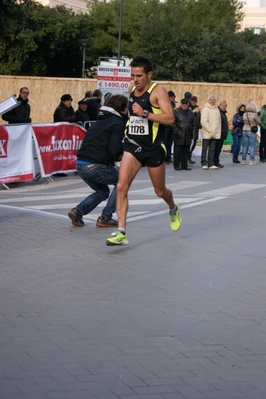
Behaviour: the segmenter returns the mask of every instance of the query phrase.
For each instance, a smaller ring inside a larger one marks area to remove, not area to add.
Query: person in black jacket
[[[2,119],[12,124],[19,123],[31,123],[30,112],[31,111],[30,106],[28,103],[29,89],[26,87],[22,87],[19,93],[19,97],[16,99],[21,103],[17,107],[7,112],[2,115]]]
[[[102,93],[100,89],[96,89],[95,91],[94,89],[93,96],[90,98],[83,99],[87,102],[87,112],[89,116],[91,121],[94,121],[98,119],[99,110],[102,105]]]
[[[199,134],[199,131],[202,127],[200,121],[201,116],[200,109],[197,103],[198,99],[197,96],[192,96],[190,101],[191,103],[191,107],[190,107],[194,114],[195,120],[195,124],[194,122],[195,128],[193,129],[193,133],[192,142],[190,148],[190,152],[188,158],[188,164],[192,165],[196,163],[192,159],[192,155],[197,143],[198,138]]]
[[[90,120],[89,116],[87,112],[87,102],[84,100],[80,100],[78,103],[78,110],[75,111],[76,119],[77,123],[79,123],[83,126],[85,126],[84,123],[89,121]]]
[[[87,131],[80,148],[77,153],[77,170],[78,174],[95,192],[91,194],[87,197],[74,208],[69,211],[68,215],[74,226],[80,227],[84,226],[82,216],[89,213],[103,201],[108,199],[107,203],[102,212],[101,216],[97,219],[96,226],[101,227],[110,227],[117,226],[117,221],[112,218],[112,214],[116,209],[116,185],[118,181],[118,169],[115,165],[115,162],[121,159],[124,149],[123,142],[125,126],[125,116],[128,112],[128,99],[122,95],[114,95],[108,101],[107,105],[102,107],[99,111],[99,118]],[[115,186],[111,194],[108,185],[113,185]]]
[[[216,142],[214,158],[214,165],[220,168],[224,168],[224,165],[220,164],[220,159],[219,161],[220,153],[221,153],[224,141],[226,139],[228,132],[228,120],[226,115],[227,111],[227,109],[226,111],[227,105],[226,101],[221,101],[218,107],[221,115],[221,135],[220,139],[217,139]]]
[[[180,107],[174,109],[175,122],[172,126],[173,131],[174,147],[174,170],[180,170],[180,163],[181,165],[181,170],[192,170],[188,166],[188,160],[190,148],[191,141],[193,136],[193,129],[195,129],[195,120],[194,113],[189,109],[190,101],[186,98],[182,98]]]
[[[61,97],[61,101],[59,105],[56,109],[53,116],[54,120],[54,122],[76,122],[76,116],[73,108],[71,104],[73,100],[70,94],[65,94]]]

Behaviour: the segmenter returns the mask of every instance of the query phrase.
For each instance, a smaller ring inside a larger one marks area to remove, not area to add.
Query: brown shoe
[[[215,165],[219,168],[224,168],[224,165],[219,164]]]
[[[189,159],[188,162],[188,164],[196,164],[194,163],[196,162],[191,159]]]

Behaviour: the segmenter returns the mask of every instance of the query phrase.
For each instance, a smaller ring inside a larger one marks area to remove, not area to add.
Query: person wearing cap
[[[172,151],[173,137],[173,131],[170,125],[165,125],[164,140],[165,145],[167,153],[166,152],[165,162],[168,164],[172,163],[171,155]],[[168,93],[169,99],[171,103],[173,110],[176,106],[176,103],[175,99],[176,97],[174,92],[170,90]]]
[[[112,94],[111,92],[107,92],[104,96],[104,105],[106,105],[107,104],[109,99],[111,98]]]
[[[192,96],[192,93],[190,92],[185,92],[184,94],[184,98],[189,100],[189,106],[191,109],[192,105],[191,100]]]
[[[202,169],[214,169],[219,170],[220,168],[214,164],[214,158],[215,154],[216,142],[221,136],[221,115],[219,109],[216,105],[216,98],[214,95],[210,95],[207,102],[204,107],[201,113],[202,137],[203,137],[202,146],[201,161]]]
[[[190,101],[184,97],[181,101],[180,107],[175,108],[174,111],[175,120],[173,125],[172,125],[174,141],[174,170],[192,170],[188,166],[188,157],[195,124],[195,118],[193,113],[189,107]]]
[[[65,94],[61,97],[61,101],[59,105],[56,109],[53,116],[54,122],[76,122],[76,116],[73,108],[71,104],[73,100],[70,94]]]
[[[77,123],[81,124],[83,126],[85,122],[90,121],[89,116],[87,112],[87,102],[84,100],[80,100],[78,103],[78,110],[75,111],[76,119]]]

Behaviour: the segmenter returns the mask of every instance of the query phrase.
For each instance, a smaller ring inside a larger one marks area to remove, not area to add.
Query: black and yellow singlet
[[[145,150],[151,150],[156,148],[162,144],[164,137],[164,125],[160,124],[157,122],[150,121],[146,118],[139,117],[133,113],[132,106],[134,102],[138,103],[143,109],[147,110],[151,113],[158,114],[162,114],[161,109],[153,106],[150,102],[150,95],[154,88],[156,87],[157,83],[152,83],[148,90],[142,95],[138,97],[134,95],[135,86],[133,86],[130,96],[129,103],[129,109],[130,117],[127,123],[127,132],[126,136],[140,146]]]

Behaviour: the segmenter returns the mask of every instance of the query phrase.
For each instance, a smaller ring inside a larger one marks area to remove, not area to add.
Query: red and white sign
[[[113,94],[122,94],[128,97],[128,90],[130,86],[131,80],[131,67],[120,66],[116,66],[98,65],[97,84],[97,88],[101,90],[104,94],[110,92]]]
[[[80,147],[86,132],[84,128],[79,125],[65,122],[58,123],[55,123],[38,125],[32,124],[33,134],[37,156],[40,168],[41,177],[48,177],[53,174],[62,172],[64,173],[76,171],[76,154]]]
[[[35,176],[34,165],[32,151],[32,130],[31,125],[27,124],[23,125],[0,125],[0,184],[20,182],[33,180]]]

